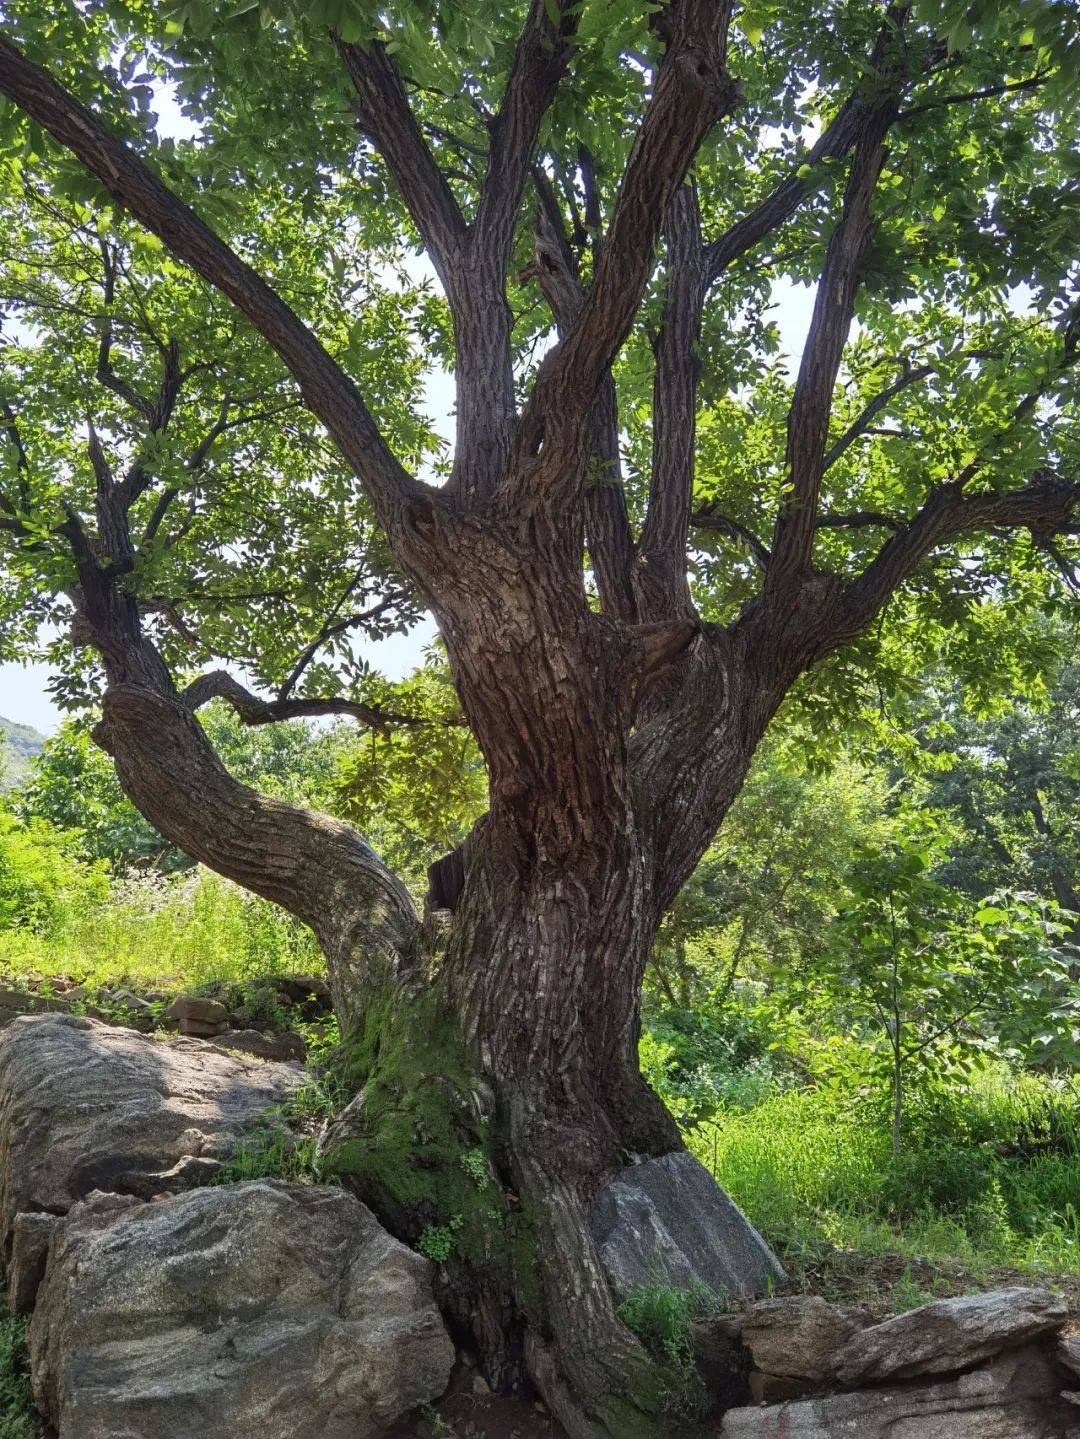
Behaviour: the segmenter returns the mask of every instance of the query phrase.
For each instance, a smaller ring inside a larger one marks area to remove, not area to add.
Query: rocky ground
[[[33,1390],[44,1434],[64,1439],[369,1439],[555,1439],[561,1432],[534,1399],[492,1395],[470,1354],[455,1350],[434,1301],[435,1266],[384,1231],[370,1211],[342,1187],[252,1173],[236,1162],[255,1138],[271,1155],[290,1156],[320,1121],[299,1102],[310,1080],[300,1059],[313,1028],[328,1018],[328,995],[314,976],[275,978],[263,1009],[276,1024],[257,1028],[251,1003],[210,996],[84,996],[72,990],[0,991],[0,1248],[11,1313],[28,1315]],[[942,1300],[888,1319],[816,1294],[783,1294],[783,1274],[755,1231],[689,1156],[669,1156],[625,1169],[598,1198],[593,1223],[609,1281],[619,1300],[630,1302],[661,1274],[666,1285],[706,1294],[672,1363],[671,1433],[753,1439],[1062,1439],[1080,1433],[1080,1339],[1063,1296],[1025,1286]]]

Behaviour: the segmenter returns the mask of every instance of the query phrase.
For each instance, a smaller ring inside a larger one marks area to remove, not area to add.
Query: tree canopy
[[[785,433],[812,380],[808,363],[800,390],[781,355],[770,299],[820,276],[848,182],[853,109],[892,89],[898,97],[876,187],[875,212],[823,456],[815,560],[861,580],[868,604],[879,554],[948,485],[964,476],[969,519],[953,518],[950,550],[892,556],[907,579],[884,628],[865,634],[820,676],[831,707],[859,676],[908,672],[936,644],[971,673],[1022,684],[1035,670],[1012,640],[1019,616],[1075,579],[1074,524],[1061,496],[1076,473],[1076,234],[1080,221],[1074,79],[1079,46],[1069,5],[1027,2],[995,6],[928,3],[884,14],[876,4],[747,6],[735,15],[728,60],[741,94],[732,119],[707,135],[693,163],[694,193],[668,216],[666,249],[616,363],[617,430],[600,449],[589,483],[623,490],[642,554],[664,523],[648,493],[692,465],[691,590],[702,616],[729,622],[756,592],[772,526],[790,484]],[[7,320],[3,357],[6,652],[24,654],[43,620],[67,624],[76,526],[93,531],[94,490],[103,466],[128,483],[134,550],[126,578],[171,664],[190,673],[212,658],[237,666],[277,697],[363,695],[362,638],[410,622],[417,606],[342,458],[304,408],[284,366],[213,286],[189,271],[21,107],[8,104],[0,121],[5,236],[0,297]],[[264,273],[361,391],[391,449],[410,473],[445,480],[452,463],[425,409],[424,378],[454,363],[449,232],[477,231],[486,168],[511,150],[510,115],[500,109],[524,16],[515,7],[400,5],[388,12],[338,0],[317,6],[180,4],[5,5],[5,36],[87,101],[242,258]],[[528,393],[564,307],[592,283],[616,193],[665,42],[665,26],[625,3],[543,6],[529,18],[561,73],[538,116],[529,176],[506,177],[525,197],[502,218],[512,229],[507,298],[516,390]],[[693,349],[697,405],[672,382],[671,308],[680,302],[702,316]],[[85,695],[86,651],[73,661],[66,628],[50,643],[65,700]],[[839,345],[848,325],[822,296],[809,350]],[[604,537],[593,534],[590,575],[602,584]],[[962,620],[974,639],[942,639]],[[472,402],[458,397],[459,440]],[[178,105],[191,138],[174,138]]]

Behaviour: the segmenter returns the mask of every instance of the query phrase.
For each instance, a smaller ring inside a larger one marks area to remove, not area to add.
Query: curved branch
[[[693,513],[690,523],[694,528],[714,531],[745,545],[750,551],[757,564],[764,570],[770,561],[770,551],[754,533],[735,519],[707,508]]]
[[[192,713],[215,698],[221,698],[231,706],[245,725],[255,726],[298,718],[310,718],[333,715],[348,715],[378,730],[384,730],[392,724],[415,725],[424,721],[343,698],[279,698],[265,700],[250,691],[226,671],[218,670],[200,676],[182,691],[180,699],[185,708]]]
[[[219,290],[242,312],[277,352],[299,384],[306,403],[322,421],[365,486],[384,524],[390,526],[408,501],[428,492],[426,487],[407,474],[386,443],[354,383],[282,298],[182,201],[166,187],[128,145],[109,133],[94,115],[52,77],[7,40],[0,37],[0,91],[20,107],[84,164],[129,212],[163,241],[167,248]]]
[[[410,893],[351,826],[328,816],[257,793],[235,780],[224,768],[191,710],[175,696],[128,682],[111,686],[105,697],[102,720],[94,732],[95,739],[113,757],[121,786],[136,807],[169,841],[224,876],[283,907],[313,928],[326,952],[336,1009],[345,1030],[357,1022],[358,995],[371,993],[371,986],[402,978],[416,959],[419,924]]]

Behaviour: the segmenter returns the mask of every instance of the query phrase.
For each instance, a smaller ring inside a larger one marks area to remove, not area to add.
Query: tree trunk
[[[640,1076],[637,1057],[643,974],[662,914],[740,787],[756,742],[788,680],[772,670],[737,671],[731,641],[700,636],[643,726],[636,758],[627,741],[651,670],[688,645],[693,626],[631,627],[590,612],[579,584],[560,582],[550,562],[558,537],[539,547],[493,546],[489,536],[471,538],[481,555],[434,597],[459,695],[488,763],[491,808],[475,833],[456,910],[429,913],[422,928],[403,887],[373,858],[348,825],[250,792],[224,772],[195,718],[164,674],[112,663],[101,733],[128,796],[167,837],[212,867],[290,909],[313,927],[324,949],[343,1034],[343,1073],[354,1096],[322,1139],[322,1164],[361,1196],[395,1233],[441,1261],[441,1302],[450,1319],[473,1335],[490,1381],[501,1390],[531,1379],[572,1437],[673,1433],[664,1409],[665,1375],[618,1318],[592,1236],[589,1213],[598,1191],[628,1162],[682,1148],[678,1128]]]

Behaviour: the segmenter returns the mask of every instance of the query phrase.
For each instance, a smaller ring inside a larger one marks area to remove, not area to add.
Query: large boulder
[[[831,1381],[835,1376],[838,1357],[851,1336],[866,1325],[868,1318],[863,1312],[829,1303],[819,1296],[793,1295],[759,1302],[750,1307],[742,1319],[742,1338],[758,1369],[769,1375],[804,1380],[814,1385]]]
[[[1029,1347],[1004,1354],[990,1365],[946,1381],[869,1390],[764,1407],[742,1408],[727,1411],[722,1426],[723,1439],[1074,1439],[1080,1432],[1080,1412],[1060,1397],[1061,1381],[1044,1351]]]
[[[843,1384],[864,1385],[922,1375],[956,1372],[1055,1329],[1060,1329],[1068,1315],[1066,1302],[1044,1290],[1032,1288],[1013,1288],[968,1296],[939,1300],[859,1332],[850,1339],[838,1357],[836,1373]]]
[[[742,1212],[695,1157],[679,1151],[625,1168],[599,1193],[593,1207],[591,1225],[608,1282],[617,1299],[622,1300],[634,1291],[659,1282],[686,1289],[699,1287],[723,1296],[752,1298],[769,1292],[786,1279],[780,1264]]]
[[[384,1432],[405,1412],[438,1396],[448,1383],[454,1352],[432,1298],[432,1265],[390,1237],[361,1203],[338,1188],[264,1180],[198,1190],[150,1204],[114,1195],[95,1195],[58,1222],[29,1335],[35,1402],[63,1439],[369,1439]]]
[[[231,1055],[212,1045],[188,1038],[167,1042],[77,1016],[58,1014],[20,1017],[0,1031],[0,1239],[5,1263],[10,1266],[16,1217],[21,1213],[62,1215],[95,1188],[148,1198],[206,1181],[269,1111],[284,1104],[303,1080],[295,1069]]]

